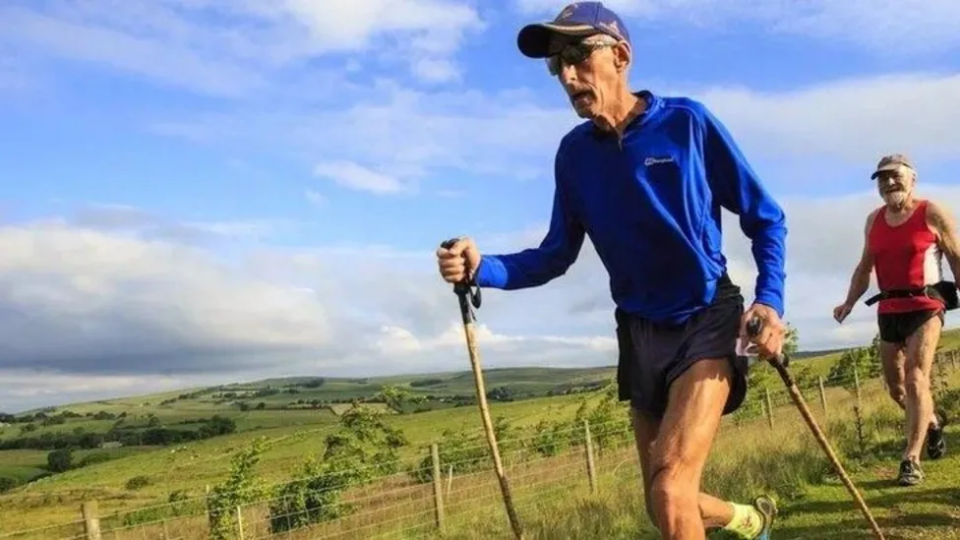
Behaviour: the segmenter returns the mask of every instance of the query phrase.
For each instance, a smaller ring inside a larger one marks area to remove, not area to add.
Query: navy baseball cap
[[[573,37],[586,36],[598,33],[606,34],[623,41],[630,42],[628,30],[619,16],[600,2],[578,2],[567,5],[552,21],[529,24],[523,27],[518,34],[517,41],[521,53],[530,58],[545,58],[557,52],[549,50],[550,38],[554,33]]]

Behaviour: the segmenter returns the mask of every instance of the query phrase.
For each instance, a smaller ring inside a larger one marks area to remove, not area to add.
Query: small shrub
[[[4,476],[0,476],[0,493],[4,493],[13,489],[20,484],[16,478]]]
[[[110,453],[104,452],[95,452],[85,456],[77,463],[77,467],[80,468],[109,461],[115,458]]]
[[[949,424],[960,419],[960,389],[950,389],[939,393],[937,405],[937,411],[942,417],[944,424]]]
[[[535,427],[535,434],[531,444],[534,450],[542,456],[547,457],[556,456],[568,447],[569,443],[569,438],[566,433],[571,429],[571,422],[551,422],[543,420]]]
[[[49,453],[47,457],[47,467],[50,471],[59,473],[67,471],[73,467],[73,452],[69,449],[59,449]]]
[[[126,489],[131,491],[140,489],[147,486],[151,484],[150,478],[141,475],[133,477],[128,480],[125,485]]]
[[[444,430],[438,447],[441,469],[453,465],[457,474],[465,474],[485,469],[492,469],[493,464],[484,436],[468,435],[462,432],[453,432],[449,430]],[[409,473],[418,483],[428,483],[433,481],[432,457],[428,453]]]
[[[270,530],[274,534],[292,530],[315,523],[339,517],[351,511],[353,506],[341,502],[341,495],[348,487],[367,483],[375,477],[393,474],[399,467],[398,449],[408,443],[402,432],[384,423],[380,415],[354,405],[341,418],[337,431],[327,436],[325,440],[326,447],[321,462],[312,460],[305,462],[294,481],[284,484],[278,491],[270,507]]]

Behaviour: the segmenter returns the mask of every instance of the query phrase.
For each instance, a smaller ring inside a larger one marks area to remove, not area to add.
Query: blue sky
[[[526,22],[553,17],[564,3],[548,1],[367,0],[29,2],[14,0],[0,6],[0,118],[4,135],[0,151],[0,321],[0,409],[274,375],[384,373],[466,368],[454,297],[436,276],[431,252],[446,236],[472,234],[485,252],[534,246],[544,233],[552,192],[550,172],[557,141],[578,121],[541,63],[516,52],[515,33]],[[879,203],[867,176],[881,154],[906,151],[918,161],[921,196],[935,197],[952,209],[956,200],[960,107],[960,3],[917,0],[888,5],[864,0],[756,3],[712,0],[610,1],[630,26],[636,54],[630,77],[636,89],[700,98],[726,124],[790,217],[787,317],[809,348],[862,343],[875,332],[871,311],[861,306],[842,328],[831,322],[828,312],[844,296],[866,213]],[[486,365],[589,365],[614,363],[611,316],[604,271],[588,243],[571,273],[538,290],[489,294],[481,314]],[[750,295],[756,270],[732,219],[726,226],[732,271]]]

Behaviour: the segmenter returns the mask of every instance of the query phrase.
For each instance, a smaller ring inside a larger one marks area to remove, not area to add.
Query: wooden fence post
[[[597,490],[595,465],[592,438],[588,421],[584,419],[585,441],[585,445],[588,477],[591,493],[595,494]]]
[[[856,394],[856,406],[861,408],[861,388],[858,374],[858,370],[854,369],[854,378]]]
[[[824,383],[822,376],[818,376],[819,384],[819,390],[822,408],[825,416],[826,417],[828,413],[827,408],[827,402],[825,394]]]
[[[97,500],[82,502],[81,510],[84,522],[84,530],[86,540],[101,540],[101,535],[100,522],[98,514],[98,505]]]
[[[435,514],[436,527],[442,533],[444,530],[444,513],[442,489],[442,479],[440,465],[439,451],[437,443],[431,443],[431,456],[433,476],[433,483]]]
[[[453,474],[454,468],[454,464],[450,464],[448,469],[446,493],[449,497],[452,487]]]
[[[244,536],[242,514],[242,510],[241,506],[236,506],[236,516],[238,535],[239,540],[244,540]]]
[[[772,410],[772,406],[768,388],[764,388],[765,395],[766,409],[768,420],[769,426],[772,430],[774,428],[774,424]]]

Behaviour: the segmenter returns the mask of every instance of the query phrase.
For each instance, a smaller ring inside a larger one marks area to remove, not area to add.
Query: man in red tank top
[[[870,285],[871,272],[875,271],[881,294],[867,301],[868,306],[879,299],[878,320],[882,366],[891,396],[906,413],[906,442],[898,477],[900,485],[914,485],[922,481],[923,475],[919,462],[925,437],[927,456],[931,459],[939,459],[946,450],[940,421],[936,418],[930,385],[930,374],[944,319],[944,311],[949,308],[945,299],[956,295],[955,284],[944,280],[940,259],[945,255],[956,280],[960,266],[960,257],[953,219],[940,205],[914,197],[916,172],[909,159],[901,153],[882,157],[871,178],[877,181],[879,192],[885,204],[869,214],[865,226],[865,241],[860,261],[854,270],[846,300],[834,309],[834,319],[841,324]]]

